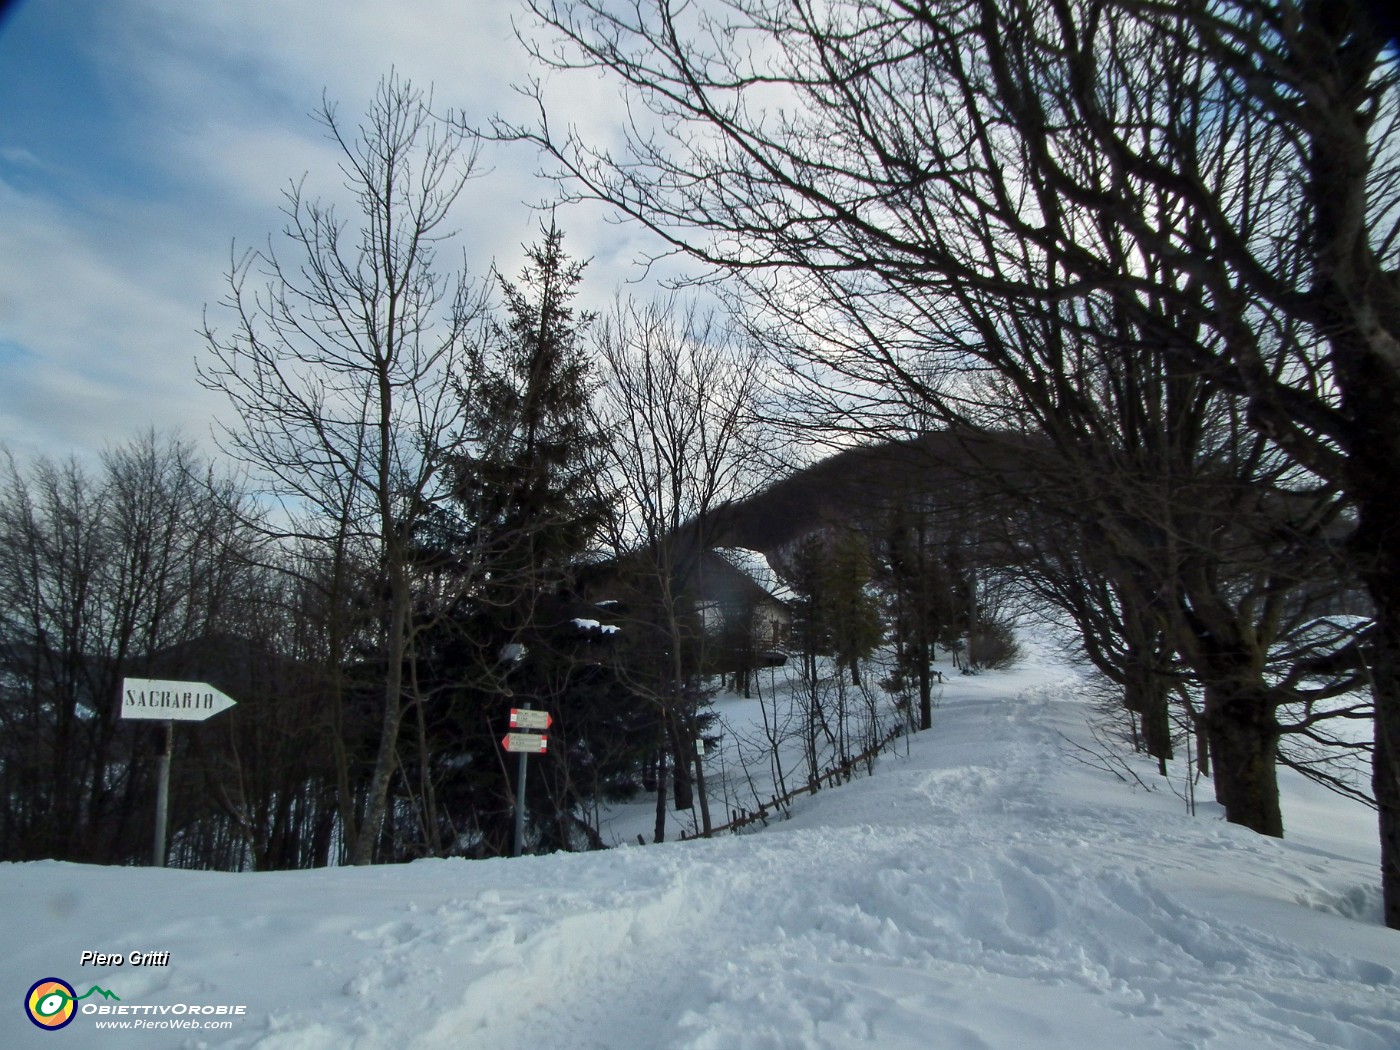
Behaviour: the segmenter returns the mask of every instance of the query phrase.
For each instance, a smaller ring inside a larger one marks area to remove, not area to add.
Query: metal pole
[[[513,858],[521,856],[523,847],[525,816],[526,780],[528,752],[521,751],[518,758],[517,790],[515,812],[514,839],[512,853]],[[524,710],[532,709],[531,703],[527,702],[522,706]]]
[[[153,866],[164,867],[166,860],[166,849],[170,770],[173,745],[173,721],[167,719],[160,729],[160,747],[158,755],[158,775],[155,823],[155,838],[153,856]]]

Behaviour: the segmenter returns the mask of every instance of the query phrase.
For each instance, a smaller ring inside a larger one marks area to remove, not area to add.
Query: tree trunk
[[[696,795],[699,804],[701,823],[701,833],[706,837],[710,836],[713,829],[708,800],[707,788],[703,765],[703,749],[700,745],[701,738],[698,733],[693,734],[694,745],[691,749],[692,757],[694,764],[694,782]]]
[[[1400,708],[1400,674],[1396,671],[1400,657],[1400,594],[1400,590],[1391,589],[1387,608],[1379,612],[1377,630],[1379,641],[1372,670],[1374,678],[1375,750],[1373,761],[1373,792],[1377,803],[1380,836],[1384,924],[1389,928],[1400,930]],[[1390,587],[1400,588],[1400,577]]]
[[[1208,686],[1206,690],[1205,718],[1212,757],[1217,801],[1225,808],[1227,821],[1247,827],[1261,834],[1283,837],[1283,826],[1276,772],[1276,756],[1279,733],[1272,700],[1260,686]]]
[[[1209,740],[1204,718],[1193,715],[1192,720],[1193,731],[1196,742],[1196,759],[1197,773],[1201,776],[1208,777],[1212,775],[1211,768]]]
[[[386,651],[386,677],[383,692],[383,708],[378,749],[368,791],[366,813],[352,848],[351,861],[352,865],[366,865],[373,862],[374,850],[384,826],[390,782],[397,762],[397,740],[403,714],[402,693],[402,677],[410,596],[402,565],[391,565],[390,571],[395,574],[390,584],[392,605]]]
[[[931,664],[934,648],[919,641],[917,645],[919,654],[918,671],[920,730],[930,730],[932,725],[932,679]]]
[[[1371,678],[1374,713],[1375,750],[1373,756],[1372,784],[1378,812],[1384,925],[1400,930],[1400,548],[1400,463],[1400,458],[1381,464],[1372,463],[1368,474],[1375,483],[1360,504],[1359,523],[1351,547],[1372,601],[1375,618],[1373,632],[1365,651]],[[1379,470],[1388,470],[1392,477],[1379,481]],[[1389,453],[1400,457],[1400,447]]]
[[[1400,333],[1400,277],[1376,247],[1388,222],[1370,223],[1374,167],[1381,170],[1372,136],[1378,99],[1372,93],[1377,66],[1387,61],[1385,35],[1367,31],[1364,18],[1358,40],[1352,10],[1342,18],[1326,17],[1335,5],[1308,5],[1296,46],[1289,48],[1287,76],[1307,86],[1307,105],[1298,110],[1309,140],[1307,200],[1311,208],[1312,283],[1310,307],[1320,316],[1316,326],[1329,339],[1328,355],[1350,427],[1339,444],[1345,449],[1344,488],[1357,502],[1358,524],[1349,546],[1356,570],[1371,596],[1376,620],[1370,651],[1375,718],[1372,789],[1378,806],[1384,922],[1389,928],[1400,929],[1400,551]]]
[[[820,788],[820,775],[817,734],[820,715],[820,704],[815,666],[815,656],[811,654],[804,654],[804,663],[807,673],[808,705],[804,740],[807,760],[809,789],[814,793]]]
[[[1148,754],[1158,759],[1160,774],[1166,775],[1166,763],[1174,757],[1167,686],[1161,677],[1139,663],[1129,669],[1127,679],[1124,684],[1124,703],[1127,709],[1140,717],[1144,746]]]
[[[669,733],[673,754],[672,766],[674,787],[673,792],[674,797],[673,806],[676,811],[688,811],[694,807],[691,754],[694,748],[682,722],[682,716],[674,716],[669,719]]]
[[[657,799],[653,842],[660,843],[665,841],[665,835],[667,804],[667,793],[666,758],[668,751],[665,731],[663,728],[657,752],[656,771]]]

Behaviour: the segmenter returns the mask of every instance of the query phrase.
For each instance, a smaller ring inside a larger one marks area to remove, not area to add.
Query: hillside
[[[968,448],[958,436],[946,431],[930,433],[916,439],[860,446],[841,451],[778,478],[753,495],[725,508],[714,527],[718,537],[710,546],[735,546],[771,553],[820,527],[859,524],[897,495],[905,498],[910,491],[927,491],[936,495],[947,493],[960,482],[961,472],[970,465]]]
[[[881,761],[875,775],[801,801],[791,819],[743,836],[581,854],[248,875],[100,868],[46,862],[0,865],[0,889],[8,946],[0,967],[13,1004],[0,1026],[5,1047],[59,1046],[64,1040],[29,1024],[17,1002],[40,977],[62,977],[81,995],[96,983],[147,1014],[78,1014],[66,1045],[141,1048],[596,1050],[840,1048],[1138,1050],[1342,1047],[1387,1050],[1400,1046],[1400,936],[1379,926],[1374,820],[1369,811],[1286,775],[1288,840],[1274,841],[1224,823],[1208,802],[1194,818],[1143,762],[1132,767],[1151,792],[1097,764],[1078,677],[1042,653],[1012,672],[949,680],[933,729]],[[163,1024],[171,1004],[244,1005],[229,1030],[94,1030],[101,1017]],[[82,951],[170,953],[167,966],[79,967]]]

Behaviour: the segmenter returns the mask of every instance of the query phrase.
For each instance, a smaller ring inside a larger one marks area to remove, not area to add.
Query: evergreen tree
[[[481,582],[444,637],[433,639],[437,657],[435,672],[456,696],[441,755],[459,820],[475,826],[480,851],[498,853],[508,840],[509,808],[504,803],[495,755],[509,707],[530,703],[554,713],[556,741],[566,732],[575,747],[551,749],[547,761],[554,775],[531,777],[531,814],[549,814],[555,831],[536,825],[545,842],[566,842],[571,810],[582,792],[596,785],[602,775],[563,768],[573,754],[602,754],[586,743],[600,721],[589,713],[618,691],[602,679],[594,657],[581,654],[570,591],[574,571],[595,542],[608,509],[593,483],[592,463],[601,441],[588,420],[592,386],[583,341],[593,316],[572,306],[586,264],[565,254],[562,231],[551,222],[541,243],[527,249],[527,262],[517,283],[498,277],[506,315],[488,327],[488,337],[469,373],[457,383],[468,421],[461,452],[446,460],[456,505],[456,521],[425,536],[425,543],[450,543],[458,553],[444,562],[470,565]]]
[[[916,685],[918,694],[918,729],[931,729],[933,670],[938,644],[954,645],[966,620],[966,610],[959,598],[961,589],[947,535],[936,534],[928,512],[913,501],[896,505],[892,510],[884,545],[883,585],[889,597],[895,647],[895,669],[890,684],[899,691]]]
[[[850,530],[837,533],[814,534],[803,539],[791,557],[787,575],[797,596],[792,605],[794,643],[801,654],[812,678],[816,676],[816,657],[832,656],[840,668],[851,670],[852,682],[858,682],[858,664],[877,648],[883,636],[878,597],[872,589],[873,567],[868,546],[860,534]]]
[[[839,667],[850,671],[852,684],[859,684],[859,662],[869,656],[879,645],[883,636],[878,599],[872,588],[873,569],[868,544],[858,532],[848,531],[839,535],[832,544],[823,568],[821,583],[825,618],[829,626],[831,651]]]
[[[601,439],[589,424],[588,404],[592,388],[582,342],[595,315],[571,307],[587,262],[571,260],[562,249],[563,233],[551,222],[542,243],[527,249],[528,261],[517,284],[498,276],[508,315],[505,323],[492,323],[487,351],[478,361],[470,382],[463,386],[473,450],[452,461],[456,495],[470,526],[470,543],[488,576],[488,600],[504,611],[511,626],[518,628],[533,596],[559,591],[567,581],[572,563],[592,545],[607,510],[595,493],[590,466]]]
[[[809,782],[814,790],[819,783],[821,762],[820,749],[823,737],[840,758],[847,757],[846,694],[839,674],[849,668],[853,684],[859,684],[858,666],[879,644],[883,633],[877,597],[871,588],[871,561],[867,544],[858,532],[851,531],[815,533],[804,537],[790,556],[784,572],[797,598],[789,604],[792,612],[792,641],[801,661],[801,685],[806,705],[804,743]],[[819,673],[819,656],[833,657],[837,670],[836,679],[827,679]]]

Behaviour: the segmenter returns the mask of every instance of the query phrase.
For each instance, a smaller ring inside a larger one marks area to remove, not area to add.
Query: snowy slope
[[[755,833],[706,841],[486,862],[435,861],[390,868],[243,875],[99,868],[53,863],[0,865],[0,899],[6,931],[0,978],[11,1006],[0,1010],[0,1045],[14,1047],[488,1048],[492,1050],[859,1047],[899,1050],[1334,1047],[1400,1049],[1400,934],[1378,927],[1375,831],[1369,811],[1288,780],[1289,840],[1272,841],[1223,823],[1209,804],[1194,818],[1170,790],[1143,791],[1078,760],[1070,740],[1092,745],[1072,674],[1040,665],[1015,674],[950,680],[933,731],[913,739],[909,754],[884,758],[873,776],[799,802],[792,819]],[[228,1031],[97,1030],[102,1015],[80,1013],[65,1031],[43,1033],[26,1019],[20,1000],[36,980],[63,977],[82,995],[94,982],[149,1013],[106,1018],[161,1021],[157,1006],[244,1005]],[[166,967],[79,967],[82,951],[171,953]]]

